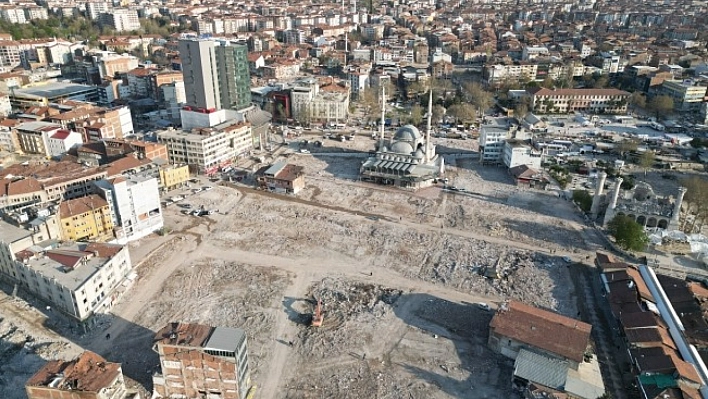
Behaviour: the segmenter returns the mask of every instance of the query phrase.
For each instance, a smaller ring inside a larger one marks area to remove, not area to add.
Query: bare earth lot
[[[301,154],[289,157],[289,161],[306,167],[308,187],[296,196],[280,196],[243,187],[222,187],[189,196],[184,202],[219,212],[202,218],[182,214],[176,204],[165,209],[166,224],[173,231],[163,245],[139,267],[139,281],[99,330],[81,337],[59,329],[75,343],[123,363],[124,372],[150,390],[150,374],[159,367],[150,349],[153,332],[171,320],[245,328],[248,334],[253,383],[258,384],[257,398],[385,397],[390,398],[508,398],[511,362],[490,352],[486,346],[488,323],[492,314],[474,305],[475,301],[494,305],[511,297],[575,316],[576,300],[562,255],[581,260],[598,246],[588,238],[569,204],[550,193],[517,189],[501,169],[479,167],[473,159],[453,161],[447,170],[452,184],[469,189],[473,194],[451,194],[435,186],[414,193],[347,180],[357,174],[361,158]],[[316,297],[324,300],[325,320],[322,328],[308,327]],[[61,358],[71,358],[75,352],[62,348]],[[22,391],[8,398],[24,397]],[[158,238],[147,238],[143,246]]]

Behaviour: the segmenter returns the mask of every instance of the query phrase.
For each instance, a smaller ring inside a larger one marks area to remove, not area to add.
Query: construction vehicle
[[[323,322],[323,318],[322,307],[321,299],[318,299],[314,314],[311,322],[311,326],[316,327],[321,327]]]

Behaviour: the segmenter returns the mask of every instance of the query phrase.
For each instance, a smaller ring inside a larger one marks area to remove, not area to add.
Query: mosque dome
[[[424,158],[424,152],[419,147],[418,151],[417,149],[413,155],[414,158],[419,160]]]
[[[391,152],[393,152],[399,154],[404,154],[409,155],[414,152],[413,146],[409,143],[405,141],[398,141],[394,143],[393,143],[390,148]]]
[[[414,142],[422,137],[420,131],[415,126],[411,125],[406,125],[399,128],[396,132],[393,138],[393,141],[403,141]]]

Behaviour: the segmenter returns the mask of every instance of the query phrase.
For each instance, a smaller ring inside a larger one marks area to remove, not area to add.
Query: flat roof
[[[0,242],[11,243],[32,235],[30,231],[24,229],[13,225],[1,220],[0,221]]]
[[[38,246],[34,246],[27,250],[18,252],[19,257],[30,257],[25,266],[35,271],[43,276],[53,280],[72,291],[78,289],[104,265],[110,260],[110,257],[95,256],[92,252],[87,251],[88,244],[75,244],[54,249],[43,248]],[[87,263],[78,262],[74,268],[67,267],[66,262],[72,262],[77,259],[85,259]],[[93,243],[93,245],[99,245],[124,249],[124,246],[113,244],[101,244]],[[45,256],[40,253],[46,249]]]
[[[237,328],[221,327],[215,327],[210,337],[204,345],[204,349],[209,350],[227,351],[236,353],[238,348],[243,340],[245,339],[245,331]]]
[[[35,87],[19,89],[14,90],[12,97],[20,97],[40,99],[43,98],[52,99],[69,96],[97,89],[98,87],[73,83],[55,82]]]

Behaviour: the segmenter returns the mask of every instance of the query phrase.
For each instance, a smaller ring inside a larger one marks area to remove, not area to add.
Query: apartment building
[[[290,90],[291,104],[291,117],[303,123],[322,122],[333,122],[346,119],[349,107],[349,88],[330,82],[321,86],[319,80],[312,78],[298,80]]]
[[[86,6],[86,13],[89,19],[96,20],[100,18],[102,14],[108,13],[114,8],[112,2],[102,1],[97,1],[99,2],[93,1],[95,2],[87,2],[85,8]]]
[[[132,31],[136,31],[140,29],[140,24],[137,12],[136,10],[121,8],[112,8],[109,12],[101,14],[100,18],[101,24],[109,26],[117,32]]]
[[[180,40],[179,44],[184,78],[186,101],[189,106],[208,110],[215,109],[230,109],[235,110],[247,107],[250,103],[250,79],[246,46],[226,41],[202,40]]]
[[[39,154],[47,156],[50,156],[48,142],[48,138],[55,133],[61,130],[61,126],[50,122],[34,121],[36,122],[26,122],[16,126],[16,135],[22,152],[28,154]]]
[[[58,157],[66,153],[71,149],[80,146],[83,142],[83,138],[80,133],[62,129],[55,132],[47,138],[47,156],[54,157]]]
[[[185,164],[180,165],[167,165],[159,167],[159,172],[160,188],[164,191],[170,191],[174,189],[186,186],[190,177],[189,170],[189,166]]]
[[[521,59],[525,61],[533,60],[541,57],[545,57],[549,55],[549,49],[544,46],[524,46],[522,50]]]
[[[479,146],[480,162],[484,164],[500,164],[502,161],[502,156],[506,140],[511,136],[509,130],[506,126],[498,125],[482,125],[480,129]]]
[[[16,126],[20,124],[20,121],[13,119],[0,119],[0,149],[10,152],[14,152],[20,148],[19,143],[17,139]]]
[[[14,282],[40,299],[51,303],[53,308],[63,312],[82,323],[86,322],[91,323],[90,319],[93,314],[109,312],[116,299],[116,292],[125,278],[133,269],[127,247],[120,245],[101,243],[80,243],[57,246],[51,241],[40,242],[16,252],[12,251],[7,239],[0,239],[0,270]],[[4,225],[0,234],[6,234]]]
[[[542,153],[534,148],[529,144],[520,140],[507,140],[504,145],[503,150],[502,160],[505,166],[510,169],[520,165],[524,165],[536,170],[540,170],[541,168]]]
[[[153,375],[153,398],[175,398],[218,397],[222,399],[245,399],[250,389],[250,372],[246,333],[243,329],[182,323],[170,323],[159,331],[155,336],[153,349],[159,354],[160,359],[161,373]]]
[[[286,193],[295,194],[305,187],[305,182],[303,170],[304,168],[296,165],[288,164],[284,161],[279,161],[272,165],[262,167],[256,174],[258,183],[261,188],[281,193]]]
[[[0,8],[0,18],[8,22],[16,24],[24,24],[29,22],[26,17],[24,10],[22,8],[10,5]]]
[[[536,88],[527,90],[531,99],[533,112],[546,113],[568,113],[579,112],[609,114],[619,114],[626,113],[630,93],[616,89],[557,89]]]
[[[69,111],[53,115],[46,118],[47,121],[58,124],[64,129],[74,130],[82,134],[84,142],[89,142],[110,139],[121,139],[134,133],[131,110],[128,106],[104,107],[99,107],[89,103],[73,102],[74,107]]]
[[[508,81],[511,82],[526,82],[536,80],[538,69],[538,64],[524,63],[515,63],[513,64],[503,65],[501,64],[489,65],[484,68],[484,78],[489,85],[498,85]]]
[[[690,81],[664,80],[658,91],[660,94],[669,96],[673,99],[674,105],[674,110],[682,112],[694,112],[699,111],[702,104],[705,100],[708,87],[704,86],[698,85]]]
[[[109,240],[113,238],[113,222],[109,205],[105,200],[96,194],[86,196],[66,201],[60,203],[58,214],[62,231],[62,237],[68,241],[97,241]]]
[[[40,205],[81,197],[92,193],[92,182],[106,177],[106,171],[98,168],[87,168],[76,162],[63,161],[61,162],[46,162],[31,164],[17,164],[6,167],[0,171],[0,210],[9,211],[20,211],[31,206]]]
[[[210,175],[217,172],[220,168],[231,164],[236,157],[247,154],[252,148],[252,137],[250,124],[231,121],[218,125],[213,128],[207,128],[195,129],[191,132],[187,132],[175,130],[169,130],[158,133],[158,142],[166,145],[169,161],[173,164],[184,164],[189,165],[191,172]]]
[[[144,159],[151,160],[162,159],[166,161],[168,160],[168,156],[166,146],[163,144],[138,140],[105,139],[103,143],[105,150],[105,155],[107,159],[116,159],[114,158],[130,154],[134,157],[140,160]]]
[[[120,363],[109,362],[99,355],[90,351],[85,351],[75,359],[67,361],[61,360],[52,360],[40,368],[25,384],[25,388],[28,399],[45,399],[49,398],[64,399],[79,397],[83,399],[140,399],[140,395],[126,387]]]
[[[142,238],[164,227],[164,220],[160,205],[158,178],[147,174],[141,174],[101,180],[94,183],[95,189],[98,193],[108,204],[110,210],[117,242],[122,244]]]

